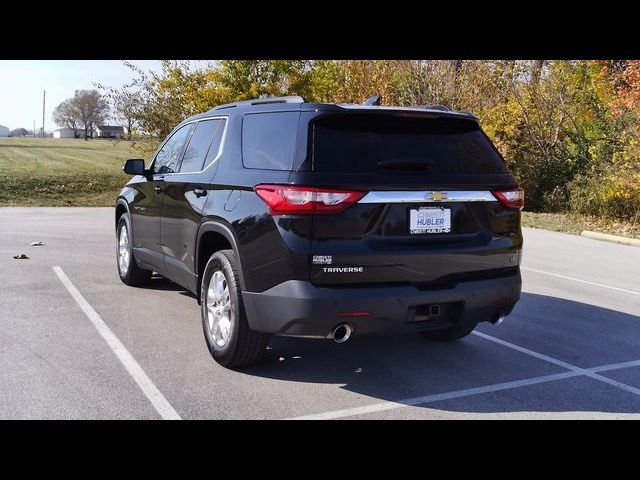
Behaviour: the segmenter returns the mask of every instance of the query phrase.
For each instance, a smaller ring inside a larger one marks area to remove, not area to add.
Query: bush
[[[569,203],[571,210],[577,213],[612,219],[640,222],[640,173],[628,171],[611,171],[587,177],[579,176],[569,184]]]

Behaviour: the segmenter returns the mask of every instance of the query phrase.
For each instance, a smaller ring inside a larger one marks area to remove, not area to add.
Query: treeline
[[[90,90],[76,90],[73,97],[67,99],[55,107],[52,116],[53,120],[59,127],[65,127],[75,130],[83,130],[83,138],[87,139],[93,137],[93,130],[96,125],[104,122],[109,116],[110,107],[108,102],[96,89]]]
[[[135,72],[135,79],[120,91],[105,89],[108,95],[126,105],[129,118],[140,130],[161,139],[182,119],[222,103],[270,95],[302,95],[309,100],[325,102],[360,102],[372,95],[382,95],[382,104],[415,105],[436,103],[475,113],[527,193],[528,210],[557,212],[568,211],[632,221],[640,221],[640,61],[544,61],[440,61],[426,60],[404,61],[227,61],[214,62],[208,68],[196,69],[187,61],[164,61],[160,72],[147,74],[130,65]]]

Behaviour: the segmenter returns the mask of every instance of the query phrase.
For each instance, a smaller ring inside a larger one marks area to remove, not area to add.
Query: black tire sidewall
[[[239,317],[240,311],[238,283],[228,259],[221,252],[217,252],[212,255],[207,264],[203,273],[203,279],[201,287],[201,313],[203,330],[208,349],[213,357],[217,360],[223,361],[227,358],[232,356],[238,340]],[[226,279],[230,295],[232,315],[231,316],[230,339],[225,346],[221,347],[214,344],[213,340],[210,336],[208,328],[207,305],[207,291],[213,275],[216,271],[221,271]]]

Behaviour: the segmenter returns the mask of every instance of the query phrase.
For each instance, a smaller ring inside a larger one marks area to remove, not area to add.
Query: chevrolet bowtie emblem
[[[430,201],[442,201],[448,199],[448,194],[444,192],[438,192],[432,191],[427,194],[426,199]]]

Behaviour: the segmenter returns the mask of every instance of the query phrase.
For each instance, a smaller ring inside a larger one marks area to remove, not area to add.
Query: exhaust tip
[[[331,336],[336,343],[343,343],[347,341],[350,337],[353,331],[351,327],[347,324],[341,324],[334,328],[331,334]]]
[[[501,324],[504,320],[506,317],[506,313],[502,310],[497,310],[493,315],[491,319],[491,323],[496,326]]]

